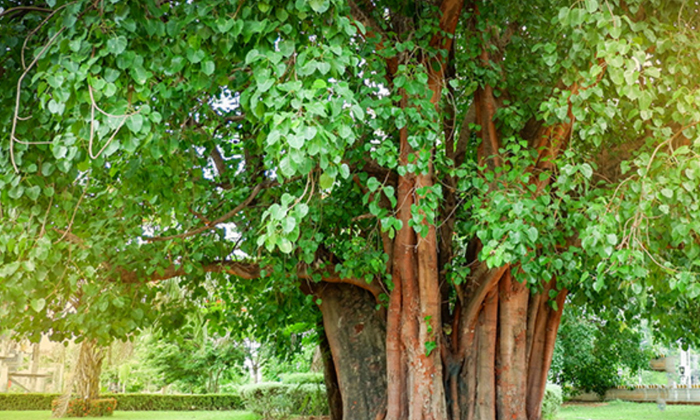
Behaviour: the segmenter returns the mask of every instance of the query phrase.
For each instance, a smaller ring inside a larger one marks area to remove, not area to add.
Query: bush
[[[182,395],[144,394],[105,394],[101,397],[115,399],[120,411],[180,411],[199,410],[203,411],[220,410],[235,410],[244,408],[243,401],[239,394]],[[61,394],[45,394],[31,393],[29,394],[0,394],[0,411],[5,410],[19,411],[26,410],[52,410],[52,400],[58,398]]]
[[[113,398],[109,398],[90,400],[76,398],[69,401],[67,411],[63,417],[99,417],[112,416],[117,405],[117,400]],[[52,411],[54,414],[59,404],[59,399],[52,400]]]
[[[310,372],[308,373],[289,373],[280,375],[282,383],[289,384],[324,384],[324,378],[323,373],[318,373]]]
[[[547,384],[542,404],[542,418],[546,420],[553,420],[556,416],[563,401],[562,393],[562,389],[559,385],[551,384]]]
[[[240,390],[246,409],[252,411],[266,419],[285,419],[292,415],[316,416],[328,414],[329,410],[327,403],[325,386],[317,383],[295,384],[271,382],[242,386]]]

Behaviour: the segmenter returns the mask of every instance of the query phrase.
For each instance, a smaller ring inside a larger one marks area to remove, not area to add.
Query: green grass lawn
[[[666,405],[665,411],[660,411],[656,403],[638,403],[618,401],[613,401],[608,403],[594,404],[568,404],[562,407],[557,418],[559,420],[670,420],[696,420],[700,419],[700,406],[688,405]]]
[[[238,411],[195,411],[191,412],[185,411],[119,411],[117,410],[112,417],[105,417],[105,419],[124,420],[257,420],[258,416],[250,412]],[[50,411],[0,411],[0,420],[48,420],[52,419]]]

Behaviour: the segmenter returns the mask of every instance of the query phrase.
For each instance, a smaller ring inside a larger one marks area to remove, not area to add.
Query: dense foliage
[[[295,284],[273,273],[291,273],[329,248],[341,261],[339,275],[372,278],[385,264],[377,236],[353,236],[352,229],[396,230],[399,226],[376,193],[392,202],[395,190],[365,161],[395,170],[420,170],[423,160],[399,168],[396,145],[386,141],[392,132],[409,124],[414,144],[441,142],[429,133],[436,117],[425,95],[425,68],[402,67],[393,85],[417,99],[416,108],[402,110],[392,103],[380,64],[391,55],[431,50],[409,38],[374,55],[377,46],[355,42],[368,29],[349,20],[345,4],[326,1],[249,5],[215,0],[205,4],[140,2],[48,2],[53,8],[40,14],[3,1],[0,68],[3,75],[2,116],[2,269],[3,319],[27,331],[53,330],[54,339],[89,331],[104,339],[124,337],[154,318],[147,305],[159,288],[142,286],[144,280],[178,274],[201,295],[196,280],[210,270],[250,276],[245,262],[254,255],[267,274],[255,285],[236,285],[241,290],[273,290],[280,296],[294,294]],[[456,58],[463,68],[447,87],[461,119],[467,94],[487,79],[508,94],[498,112],[498,124],[512,138],[503,154],[511,163],[499,189],[474,173],[474,160],[459,168],[437,167],[457,177],[461,191],[458,232],[464,240],[477,233],[484,245],[480,255],[492,265],[518,261],[530,281],[552,274],[605,295],[615,290],[641,297],[663,331],[676,336],[687,326],[665,320],[692,314],[699,290],[694,266],[700,247],[695,240],[697,173],[693,139],[699,114],[692,87],[696,71],[693,8],[645,1],[607,5],[588,0],[571,8],[545,1],[535,15],[512,5],[526,32],[513,35],[502,64],[483,67],[475,59],[479,39],[459,33]],[[530,196],[519,180],[527,180],[528,155],[522,153],[518,136],[534,111],[548,123],[567,118],[567,100],[578,122],[568,163],[563,161],[550,193]],[[619,188],[571,197],[572,182],[621,182]],[[508,8],[495,4],[481,8],[497,28]],[[576,95],[550,88],[558,78],[587,87]],[[468,274],[456,252],[449,277],[457,283]],[[427,192],[427,215],[433,214],[443,193],[437,188]],[[276,313],[274,305],[295,306],[294,300],[266,299],[261,314]],[[577,231],[581,245],[557,250]],[[66,311],[66,305],[78,305],[84,310]],[[355,226],[338,232],[333,226]]]

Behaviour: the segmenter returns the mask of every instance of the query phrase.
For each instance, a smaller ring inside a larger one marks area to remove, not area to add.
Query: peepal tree
[[[695,142],[698,121],[698,7],[695,2],[627,1],[329,1],[54,1],[31,5],[2,1],[0,36],[1,166],[0,295],[0,316],[26,330],[51,329],[58,340],[66,334],[124,338],[156,316],[149,304],[163,279],[176,277],[197,296],[207,295],[202,279],[218,280],[222,296],[233,290],[264,290],[268,302],[253,314],[280,321],[280,308],[292,306],[299,314],[300,293],[319,306],[332,361],[326,365],[340,392],[332,400],[334,417],[350,419],[537,419],[563,307],[568,292],[611,306],[620,301],[648,315],[670,337],[683,332],[662,321],[692,312],[700,288],[697,282],[698,182],[700,178]],[[69,311],[65,299],[79,291],[81,305]]]

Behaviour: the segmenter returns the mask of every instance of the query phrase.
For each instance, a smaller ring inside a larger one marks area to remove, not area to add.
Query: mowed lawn
[[[112,417],[105,417],[105,419],[124,420],[257,420],[260,418],[253,413],[241,411],[134,411],[116,411]],[[52,420],[50,411],[0,411],[0,420]]]
[[[606,403],[566,404],[561,408],[557,417],[558,420],[700,420],[700,406],[694,405],[666,405],[665,410],[661,411],[656,403],[638,403],[619,401],[613,401]]]

